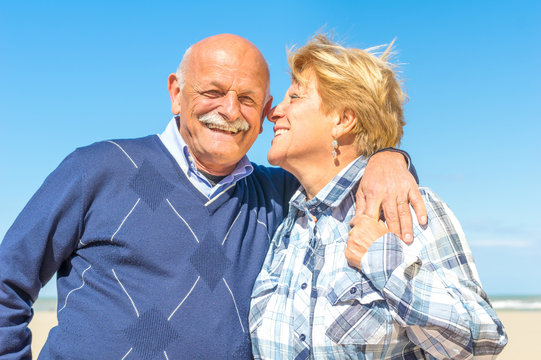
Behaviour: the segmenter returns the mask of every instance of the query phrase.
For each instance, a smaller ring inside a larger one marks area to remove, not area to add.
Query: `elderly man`
[[[245,155],[261,131],[261,122],[271,106],[268,68],[259,50],[245,39],[232,35],[217,35],[195,44],[186,54],[177,73],[168,78],[174,117],[161,135],[127,140],[104,141],[78,149],[67,157],[45,181],[11,227],[0,247],[0,359],[30,358],[31,335],[27,326],[33,315],[32,306],[42,286],[57,272],[58,326],[52,329],[39,358],[46,359],[193,359],[252,358],[247,327],[247,316],[251,291],[273,233],[286,214],[288,200],[299,184],[285,171],[250,164]],[[382,178],[408,178],[397,182],[407,190],[402,194],[387,196],[400,209],[387,210],[388,217],[396,220],[398,211],[405,213],[403,225],[411,235],[408,222],[409,211],[403,202],[409,198],[415,207],[419,202],[401,154],[378,154],[371,162],[395,161],[385,175],[368,168],[361,187],[370,201],[364,209],[373,216],[379,215],[378,189]],[[424,215],[424,208],[416,207],[420,216]],[[400,232],[396,221],[392,225]]]

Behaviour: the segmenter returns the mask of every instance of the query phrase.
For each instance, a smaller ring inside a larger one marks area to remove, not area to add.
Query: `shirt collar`
[[[174,158],[183,171],[186,173],[190,170],[195,169],[195,166],[188,149],[187,145],[181,136],[176,122],[176,118],[174,116],[168,124],[166,128],[163,133],[159,135],[161,140],[164,145]]]
[[[178,117],[173,117],[168,124],[163,133],[159,135],[161,141],[174,158],[184,173],[190,178],[197,175],[198,183],[207,184],[210,190],[212,187],[206,178],[198,171],[192,156],[186,143],[180,133],[178,126]],[[237,164],[234,170],[217,184],[214,188],[218,189],[237,181],[249,175],[253,172],[253,167],[246,154]],[[217,192],[212,189],[208,195],[212,195]]]
[[[325,211],[329,208],[334,208],[338,207],[345,197],[354,189],[364,172],[368,159],[362,156],[360,156],[349,164],[343,169],[312,199],[307,201],[305,189],[300,187],[290,201],[290,205],[300,210],[308,210],[311,214],[316,215]]]

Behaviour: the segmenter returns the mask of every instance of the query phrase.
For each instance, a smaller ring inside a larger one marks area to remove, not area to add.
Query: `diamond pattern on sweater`
[[[180,336],[167,319],[158,309],[154,307],[145,312],[123,331],[128,340],[136,353],[140,354],[143,359],[163,359],[163,351],[174,341],[180,338]]]
[[[163,177],[149,161],[145,159],[135,175],[130,182],[130,187],[154,212],[161,203],[174,188],[174,186]]]
[[[189,260],[209,287],[213,291],[220,280],[232,264],[225,254],[223,246],[218,242],[216,240],[213,233],[209,232],[205,238],[199,245],[197,249]]]

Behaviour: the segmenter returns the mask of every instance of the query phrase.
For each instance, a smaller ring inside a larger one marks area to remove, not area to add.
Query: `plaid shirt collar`
[[[349,164],[336,175],[314,198],[307,200],[306,192],[302,186],[299,188],[290,201],[289,214],[289,218],[295,218],[297,211],[308,212],[317,217],[328,210],[338,207],[347,195],[357,186],[360,179],[364,173],[368,158],[360,156]]]

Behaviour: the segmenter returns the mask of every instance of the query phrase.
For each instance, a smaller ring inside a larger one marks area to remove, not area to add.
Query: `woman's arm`
[[[363,239],[357,243],[357,256],[364,248],[365,253],[362,259],[356,258],[347,253],[348,262],[362,271],[382,294],[391,311],[395,322],[405,327],[410,340],[437,358],[467,359],[472,356],[490,358],[500,353],[507,342],[507,337],[504,329],[481,286],[471,252],[459,223],[447,205],[428,189],[421,187],[421,192],[427,208],[428,224],[422,227],[414,221],[414,241],[412,245],[406,245],[394,234],[389,232],[382,223],[365,216],[358,219],[352,231],[357,232],[356,237]]]

